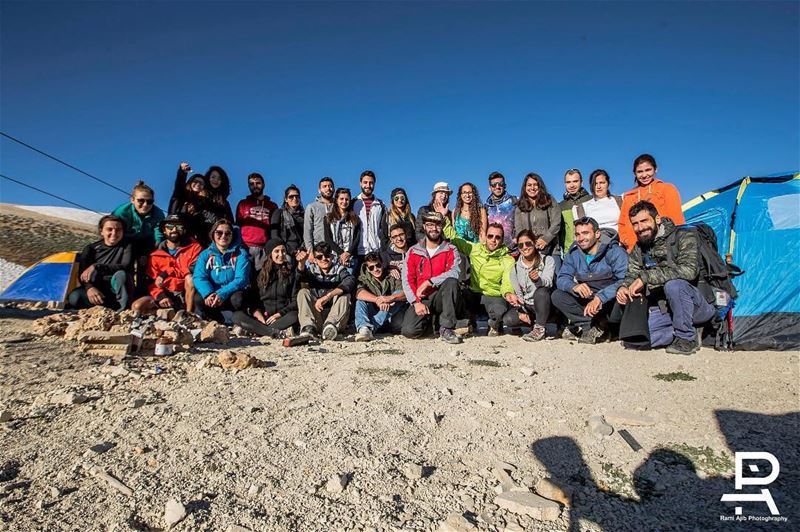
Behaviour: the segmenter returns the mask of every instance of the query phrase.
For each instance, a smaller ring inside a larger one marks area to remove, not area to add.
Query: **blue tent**
[[[775,349],[784,350],[800,348],[800,269],[797,262],[800,257],[800,172],[786,173],[763,177],[745,177],[727,186],[699,196],[682,205],[687,223],[702,221],[712,227],[717,235],[720,255],[745,272],[732,280],[739,294],[733,312],[733,340],[735,349]]]
[[[77,284],[77,275],[80,257],[78,252],[62,252],[47,257],[28,268],[0,294],[0,300],[13,301],[54,302],[60,304],[64,304],[69,293]]]

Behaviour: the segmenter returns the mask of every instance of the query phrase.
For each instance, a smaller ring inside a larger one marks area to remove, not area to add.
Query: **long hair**
[[[524,177],[522,184],[519,198],[517,206],[524,212],[530,212],[535,207],[543,210],[552,206],[554,200],[548,192],[542,177],[535,173],[529,173]],[[526,193],[526,185],[529,180],[534,180],[538,183],[539,191],[534,204],[531,202]]]
[[[347,194],[352,200],[352,195],[349,188],[337,188],[334,194],[331,212],[326,217],[326,222],[331,223],[340,220],[350,221],[354,226],[359,222],[359,218],[354,212],[352,206],[352,201],[349,201],[347,207],[343,210],[340,209],[337,201],[340,195]]]
[[[541,255],[539,251],[535,246],[537,238],[533,232],[529,229],[523,229],[516,235],[517,243],[522,236],[526,237],[530,239],[534,244],[533,248],[534,252],[533,265],[534,268],[538,268],[540,266],[542,259]]]
[[[413,215],[408,196],[403,188],[396,188],[391,192],[390,201],[390,207],[388,211],[389,226],[405,221],[410,221],[411,225],[415,225],[415,216]],[[394,204],[394,196],[401,193],[406,197],[406,203],[403,209],[398,209]]]
[[[213,198],[215,202],[222,204],[226,202],[231,192],[230,180],[225,170],[218,166],[210,166],[205,175],[205,182],[206,188],[209,192],[209,196]],[[219,172],[221,182],[220,186],[216,189],[213,188],[210,183],[210,176],[213,171]]]
[[[184,193],[186,199],[181,207],[181,211],[190,214],[195,214],[201,210],[203,202],[207,201],[208,197],[208,191],[206,181],[202,174],[194,174],[187,182],[185,186]],[[192,182],[199,179],[204,184],[203,189],[198,193],[194,192],[191,187]]]
[[[479,194],[475,185],[470,182],[468,182],[461,185],[458,190],[456,204],[452,214],[454,223],[457,216],[461,214],[464,203],[461,194],[465,187],[469,187],[473,194],[473,199],[469,206],[469,224],[472,230],[476,235],[480,235],[482,227],[481,218],[481,204]]]
[[[277,279],[284,282],[292,275],[292,269],[287,260],[283,264],[279,265],[274,262],[270,253],[265,259],[261,270],[257,278],[257,284],[260,289],[262,289],[270,285],[273,281]]]

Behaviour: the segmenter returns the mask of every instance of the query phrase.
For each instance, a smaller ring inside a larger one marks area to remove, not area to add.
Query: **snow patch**
[[[25,267],[10,262],[0,258],[0,291],[4,290],[11,283],[27,269]]]
[[[35,212],[44,215],[91,225],[96,226],[103,214],[99,214],[92,211],[82,209],[67,207],[39,206],[13,205],[18,208]]]

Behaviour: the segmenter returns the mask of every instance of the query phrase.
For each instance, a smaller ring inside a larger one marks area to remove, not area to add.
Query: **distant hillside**
[[[64,251],[79,251],[88,243],[98,238],[95,224],[99,217],[96,213],[74,209],[63,211],[59,208],[43,207],[24,207],[0,203],[0,258],[19,265],[28,266],[51,254]],[[57,216],[65,213],[74,219],[67,219]],[[74,218],[87,220],[87,222],[78,221]],[[42,209],[42,213],[32,209]]]

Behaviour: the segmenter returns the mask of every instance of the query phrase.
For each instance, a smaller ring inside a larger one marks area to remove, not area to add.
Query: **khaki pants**
[[[314,326],[318,333],[326,324],[330,323],[336,326],[339,332],[343,332],[346,327],[349,315],[350,307],[350,294],[344,294],[334,297],[330,303],[323,308],[322,312],[318,312],[314,305],[317,298],[313,296],[309,290],[304,288],[299,290],[297,298],[298,306],[298,317],[301,330],[307,326]]]

